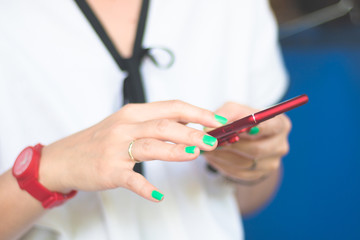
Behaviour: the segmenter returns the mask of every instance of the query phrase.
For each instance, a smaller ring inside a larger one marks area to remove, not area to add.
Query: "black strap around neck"
[[[144,103],[146,100],[140,71],[140,67],[142,60],[148,53],[148,49],[144,49],[142,46],[142,42],[145,28],[149,4],[149,0],[143,0],[139,19],[137,29],[136,37],[133,50],[133,54],[131,58],[123,58],[118,51],[93,11],[85,0],[75,0],[75,1],[79,7],[110,53],[116,63],[117,63],[118,67],[127,72],[128,74],[124,81],[123,88],[123,104],[132,103]],[[134,170],[139,173],[143,173],[142,164],[135,164]]]

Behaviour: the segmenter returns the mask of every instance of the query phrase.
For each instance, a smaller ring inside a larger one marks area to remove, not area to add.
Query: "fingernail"
[[[153,190],[152,193],[152,197],[157,200],[160,201],[163,199],[164,194],[161,193],[155,190]]]
[[[248,133],[248,134],[253,135],[257,135],[255,134],[259,133],[259,127],[255,126],[256,127],[251,128],[249,132]]]
[[[194,154],[195,152],[196,146],[188,146],[185,148],[185,152],[188,153]]]
[[[216,143],[217,139],[216,138],[209,135],[204,135],[203,140],[204,143],[208,145],[212,146]]]
[[[215,119],[220,123],[223,125],[225,125],[228,121],[226,118],[219,115],[216,115],[215,113]]]
[[[200,150],[200,155],[204,153],[206,151]]]

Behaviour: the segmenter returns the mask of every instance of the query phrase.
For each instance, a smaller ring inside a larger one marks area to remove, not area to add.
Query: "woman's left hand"
[[[291,123],[289,119],[286,115],[282,114],[277,116],[258,125],[259,132],[254,134],[248,133],[243,133],[239,135],[240,139],[238,142],[220,147],[214,151],[205,153],[205,155],[210,165],[212,166],[224,175],[234,179],[238,179],[246,181],[253,181],[265,177],[280,167],[281,163],[281,159],[289,150],[288,137],[291,127]],[[257,112],[258,110],[239,104],[231,102],[227,102],[220,108],[215,113],[227,118],[231,122],[251,114]]]

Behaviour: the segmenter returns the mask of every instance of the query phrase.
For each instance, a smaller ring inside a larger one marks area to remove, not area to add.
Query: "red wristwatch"
[[[52,192],[45,187],[38,181],[39,167],[41,155],[41,151],[44,146],[38,143],[35,147],[28,147],[23,150],[17,158],[13,167],[12,172],[14,177],[16,178],[21,189],[26,191],[35,198],[41,202],[44,208],[51,208],[60,205],[70,198],[74,197],[77,191],[72,191],[68,194],[64,194],[56,192]]]

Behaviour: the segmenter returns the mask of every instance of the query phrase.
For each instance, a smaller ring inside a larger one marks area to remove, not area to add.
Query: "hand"
[[[259,131],[256,135],[252,135],[245,133],[240,134],[240,140],[233,144],[228,144],[212,152],[205,153],[205,155],[210,165],[211,165],[223,174],[231,178],[249,181],[253,181],[267,176],[273,171],[278,170],[281,163],[281,158],[289,151],[289,146],[287,138],[291,128],[291,123],[289,119],[286,115],[282,114],[277,116],[258,125]],[[256,112],[259,111],[249,107],[232,102],[228,102],[215,112],[225,117],[231,122]]]
[[[40,181],[52,191],[65,192],[71,190],[96,191],[121,187],[126,188],[152,201],[156,201],[152,196],[153,190],[160,192],[140,174],[133,171],[135,162],[128,156],[128,148],[131,141],[136,140],[132,147],[132,156],[139,161],[146,161],[158,159],[165,161],[189,161],[197,158],[201,150],[211,151],[215,149],[217,143],[215,138],[210,139],[210,143],[203,140],[205,133],[184,125],[189,122],[197,123],[211,127],[218,127],[222,125],[216,120],[213,112],[179,101],[167,101],[143,104],[128,104],[120,110],[94,126],[44,147],[40,167]],[[186,146],[197,146],[190,149]]]

